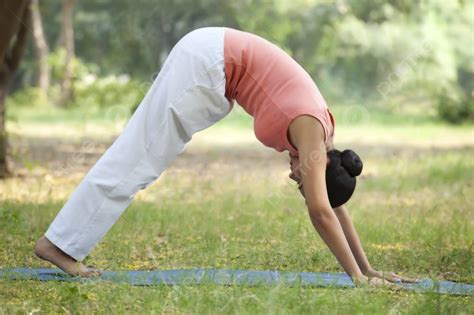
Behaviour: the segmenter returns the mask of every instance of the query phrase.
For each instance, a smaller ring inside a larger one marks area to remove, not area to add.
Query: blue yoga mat
[[[284,284],[289,286],[298,285],[313,287],[355,287],[350,277],[344,273],[328,273],[294,272],[234,270],[218,269],[191,269],[143,271],[139,270],[123,271],[102,271],[102,276],[90,278],[72,277],[57,269],[51,269],[41,268],[37,269],[23,268],[13,268],[9,269],[0,269],[0,275],[3,279],[20,280],[59,281],[88,282],[107,281],[137,285],[198,285],[208,283],[222,285],[243,285],[247,286]],[[447,281],[434,281],[427,278],[416,283],[397,283],[400,287],[420,292],[432,292],[455,295],[474,295],[474,285]]]

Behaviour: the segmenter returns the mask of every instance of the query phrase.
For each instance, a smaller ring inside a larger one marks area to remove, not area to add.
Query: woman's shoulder
[[[292,143],[298,150],[301,154],[302,149],[312,149],[326,146],[324,141],[325,139],[325,133],[324,128],[322,124],[319,120],[314,117],[310,115],[301,115],[293,119],[289,126],[288,131],[288,135],[289,139]]]

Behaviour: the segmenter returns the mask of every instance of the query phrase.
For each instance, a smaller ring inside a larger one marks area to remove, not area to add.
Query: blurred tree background
[[[47,99],[30,97],[39,91],[30,87],[39,87],[50,103],[65,107],[78,106],[85,103],[101,106],[138,102],[146,90],[144,83],[149,83],[160,68],[170,50],[180,37],[198,27],[220,25],[229,26],[256,33],[274,42],[284,49],[306,68],[330,102],[346,102],[349,98],[365,104],[382,103],[397,110],[418,108],[420,112],[436,112],[444,119],[454,123],[473,119],[474,52],[472,43],[474,26],[474,2],[467,1],[350,0],[328,1],[306,0],[244,0],[235,2],[214,0],[99,0],[64,1],[42,0],[33,2],[37,16],[29,49],[15,80],[12,92],[22,94],[10,97],[13,106]]]
[[[377,106],[385,110],[409,115],[416,114],[457,124],[474,121],[474,51],[473,47],[474,13],[474,2],[461,0],[444,1],[440,0],[341,0],[333,1],[311,0],[248,0],[232,1],[210,0],[85,0],[77,1],[31,0],[31,34],[22,63],[11,81],[5,107],[60,107],[66,110],[79,107],[100,108],[111,106],[129,106],[130,112],[137,106],[174,44],[184,35],[195,28],[207,26],[228,26],[259,34],[283,48],[309,72],[327,99],[329,105],[355,103],[369,108]]]

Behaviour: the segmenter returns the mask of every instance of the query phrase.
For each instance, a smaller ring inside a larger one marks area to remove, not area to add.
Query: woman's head
[[[326,170],[326,184],[329,200],[332,208],[334,208],[342,205],[348,201],[354,192],[356,184],[356,177],[362,173],[363,164],[359,156],[354,151],[350,150],[338,151],[340,150],[331,150],[327,152],[328,162]]]

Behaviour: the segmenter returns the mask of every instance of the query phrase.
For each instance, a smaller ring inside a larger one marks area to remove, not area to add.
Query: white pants
[[[155,181],[176,157],[184,151],[185,145],[191,139],[193,134],[212,125],[227,115],[234,105],[225,98],[224,45],[224,27],[209,27],[195,30],[183,37],[173,48],[153,84],[118,138],[86,175],[53,221],[45,234],[48,239],[66,253],[80,262],[97,244],[129,205],[137,192]]]

